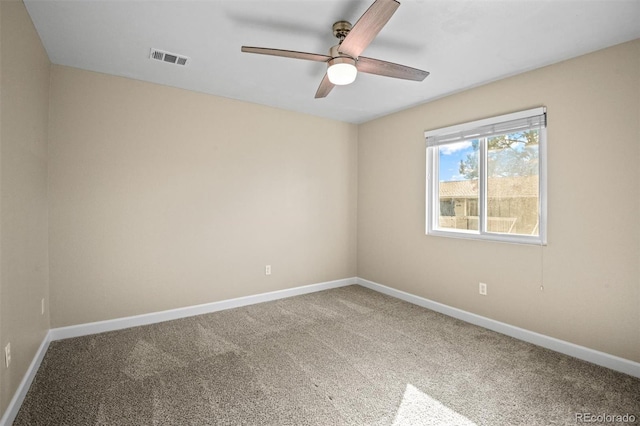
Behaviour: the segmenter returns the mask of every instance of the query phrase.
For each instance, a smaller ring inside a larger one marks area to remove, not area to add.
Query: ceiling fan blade
[[[357,59],[359,56],[372,41],[389,20],[399,6],[399,2],[395,0],[376,0],[359,19],[339,46],[339,52],[350,56]]]
[[[319,86],[315,96],[316,100],[318,98],[323,98],[327,96],[333,88],[334,84],[330,82],[327,74],[325,72],[325,75]]]
[[[247,53],[251,53],[268,55],[284,57],[314,61],[321,62],[326,62],[333,58],[332,57],[325,55],[302,52],[278,49],[266,48],[247,46],[242,46],[241,51]]]
[[[431,73],[419,69],[371,58],[363,57],[359,57],[357,63],[357,68],[359,72],[391,77],[402,79],[418,81],[422,81]]]

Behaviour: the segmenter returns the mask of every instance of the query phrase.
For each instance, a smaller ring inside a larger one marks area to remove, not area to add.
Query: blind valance
[[[542,107],[529,110],[523,111],[483,120],[448,127],[425,132],[427,147],[429,147],[481,138],[524,131],[539,128],[546,127],[546,108]]]

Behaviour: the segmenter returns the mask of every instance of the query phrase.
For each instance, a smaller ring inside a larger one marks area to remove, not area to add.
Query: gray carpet
[[[360,287],[352,286],[153,325],[52,342],[15,421],[15,425],[399,425],[531,425],[576,424],[576,413],[640,416],[640,380],[492,332]]]

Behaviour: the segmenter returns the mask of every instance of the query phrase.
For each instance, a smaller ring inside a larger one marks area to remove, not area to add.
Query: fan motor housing
[[[336,64],[347,63],[351,65],[356,66],[356,60],[350,57],[346,56],[338,56],[340,57],[335,57],[330,60],[327,62],[329,66]]]
[[[339,48],[340,44],[330,47],[329,56],[333,57],[332,61],[334,61],[338,59],[345,59],[350,61],[344,61],[334,62],[337,63],[348,62],[353,64],[354,66],[355,64],[355,58],[353,58],[348,55],[339,52]]]

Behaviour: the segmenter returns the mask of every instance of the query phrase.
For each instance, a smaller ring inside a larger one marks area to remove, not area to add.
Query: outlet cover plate
[[[487,284],[485,283],[480,282],[479,285],[479,294],[485,296],[487,295]]]
[[[7,343],[6,347],[5,345],[5,360],[6,368],[8,368],[11,362],[11,352],[10,343]]]

